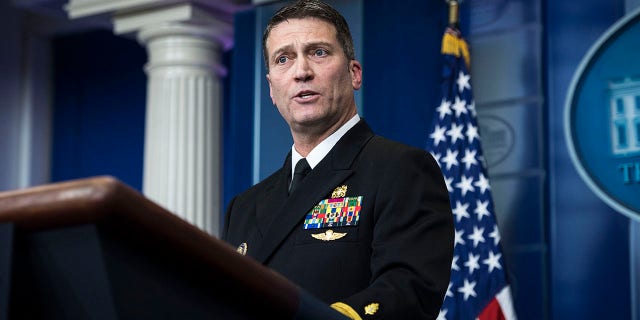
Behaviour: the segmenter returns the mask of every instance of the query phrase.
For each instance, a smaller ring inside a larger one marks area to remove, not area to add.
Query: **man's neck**
[[[298,138],[294,138],[294,146],[297,152],[305,158],[313,149],[334,132],[337,128],[321,136],[312,135],[306,136],[299,136]]]
[[[348,121],[339,128],[332,134],[317,145],[309,152],[304,156],[299,153],[295,146],[292,146],[291,155],[291,169],[294,173],[295,166],[300,158],[305,158],[310,166],[313,168],[324,159],[327,154],[332,150],[339,140],[362,119],[356,114]]]
[[[323,141],[334,133],[347,122],[356,115],[355,109],[353,113],[354,114],[350,114],[334,124],[328,128],[318,133],[310,131],[308,132],[294,132],[292,129],[292,135],[294,142],[294,147],[297,152],[304,157],[305,157],[317,146]]]

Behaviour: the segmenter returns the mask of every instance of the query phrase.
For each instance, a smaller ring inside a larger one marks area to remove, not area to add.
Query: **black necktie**
[[[302,158],[303,159],[299,160],[295,167],[293,176],[289,190],[289,194],[292,194],[296,188],[304,178],[311,170],[311,169],[306,159]]]

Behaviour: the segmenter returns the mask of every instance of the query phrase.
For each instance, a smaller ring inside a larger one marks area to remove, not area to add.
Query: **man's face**
[[[352,91],[361,87],[361,66],[356,60],[348,61],[336,37],[336,28],[323,20],[312,18],[286,20],[275,26],[271,31],[265,43],[268,55],[269,71],[267,78],[269,83],[271,99],[293,132],[317,134],[321,134],[336,124],[346,122],[357,112]]]

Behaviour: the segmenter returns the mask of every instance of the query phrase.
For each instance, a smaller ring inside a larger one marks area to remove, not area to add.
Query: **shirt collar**
[[[332,134],[311,150],[306,158],[309,164],[312,169],[325,157],[345,133],[359,122],[360,118],[358,114],[356,114],[348,121]],[[295,166],[299,160],[303,158],[292,145],[291,172],[292,176],[293,174]]]

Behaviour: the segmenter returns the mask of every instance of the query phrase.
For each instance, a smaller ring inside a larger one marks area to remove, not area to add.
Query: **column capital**
[[[254,5],[251,0],[217,0],[213,1],[209,0],[68,0],[64,8],[67,12],[70,18],[78,18],[106,14],[112,14],[118,12],[137,11],[144,10],[149,8],[167,6],[184,3],[196,4],[214,11],[230,15],[239,10],[244,8],[248,8]],[[61,1],[59,0],[42,0],[45,1]],[[14,0],[17,1],[26,1],[24,0]]]
[[[139,11],[127,13],[115,14],[113,19],[114,23],[114,33],[121,34],[132,32],[138,32],[138,39],[146,44],[153,37],[187,34],[204,38],[215,40],[222,45],[225,50],[231,48],[233,41],[233,25],[226,18],[193,4],[189,3],[183,3],[175,5],[148,9],[143,11]]]
[[[226,50],[233,46],[233,13],[251,5],[249,0],[218,0],[214,1],[196,0],[69,0],[65,8],[70,18],[79,18],[103,16],[108,16],[112,20],[114,33],[120,35],[139,32],[145,29],[152,28],[156,26],[172,24],[200,26],[209,31],[200,35],[207,36],[219,43]]]
[[[147,48],[149,59],[145,69],[148,73],[151,69],[180,70],[192,72],[196,70],[207,73],[213,69],[218,76],[225,76],[227,72],[226,68],[221,64],[219,54],[220,48],[229,43],[221,32],[224,27],[220,26],[215,27],[210,24],[198,24],[191,22],[163,22],[165,23],[150,24],[143,26],[137,33],[138,41]]]

